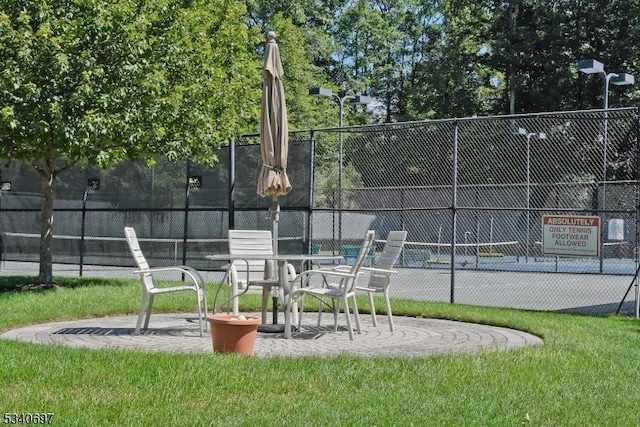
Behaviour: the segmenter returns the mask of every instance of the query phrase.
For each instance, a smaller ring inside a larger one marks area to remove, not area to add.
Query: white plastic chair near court
[[[394,327],[391,306],[389,296],[389,288],[391,281],[391,277],[398,272],[391,269],[398,259],[404,245],[407,235],[407,231],[391,231],[388,235],[385,245],[381,254],[376,261],[375,267],[362,267],[360,271],[369,272],[369,278],[367,284],[362,286],[356,286],[356,289],[367,293],[369,297],[373,325],[377,326],[376,314],[373,295],[377,293],[382,293],[385,300],[386,308],[390,330],[393,331]]]
[[[247,292],[251,286],[262,287],[262,323],[266,323],[268,300],[272,290],[277,290],[279,297],[284,301],[283,289],[279,289],[276,267],[274,261],[256,260],[235,260],[229,264],[227,272],[232,294],[231,300]],[[263,230],[229,230],[229,254],[236,256],[248,255],[255,256],[264,255],[269,256],[273,255],[273,243],[271,231]],[[296,275],[295,269],[291,264],[287,264],[288,280],[291,281],[295,279]],[[243,288],[242,292],[238,291]]]
[[[352,266],[343,266],[331,269],[314,269],[301,272],[298,276],[300,284],[289,296],[286,306],[285,327],[285,335],[288,339],[291,335],[291,325],[293,310],[299,300],[298,330],[300,330],[304,308],[304,299],[307,294],[320,300],[318,315],[318,327],[320,325],[322,310],[325,305],[332,309],[334,318],[334,331],[338,330],[338,314],[341,306],[343,306],[350,340],[354,339],[349,306],[349,300],[352,300],[357,332],[361,332],[355,289],[356,280],[373,244],[375,235],[374,230],[368,230],[358,255]],[[319,287],[310,286],[302,287],[303,283],[310,283],[308,279],[314,275],[321,275],[323,286]]]
[[[135,230],[131,227],[125,227],[125,234],[129,247],[138,269],[133,273],[138,273],[141,279],[143,295],[135,331],[134,334],[140,334],[142,323],[144,317],[144,329],[148,328],[155,295],[174,292],[185,291],[191,291],[195,293],[197,297],[198,308],[198,319],[200,331],[200,336],[203,336],[203,329],[207,328],[206,321],[203,328],[203,316],[207,317],[207,307],[203,280],[198,271],[186,265],[150,268],[148,263],[140,247],[138,239]],[[160,287],[156,287],[154,281],[154,273],[165,273],[168,272],[176,272],[191,280],[192,284],[178,286]]]

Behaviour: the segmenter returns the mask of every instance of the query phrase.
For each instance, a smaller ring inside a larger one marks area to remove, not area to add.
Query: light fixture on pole
[[[83,194],[82,206],[81,229],[79,255],[79,276],[82,277],[83,275],[83,270],[85,247],[85,234],[86,212],[86,207],[88,195],[91,192],[99,190],[100,186],[100,178],[89,178]]]
[[[373,101],[369,96],[361,95],[348,95],[340,96],[325,88],[318,87],[309,89],[309,95],[314,97],[327,98],[332,98],[338,103],[339,109],[339,149],[338,182],[338,206],[339,210],[338,225],[338,235],[339,247],[341,247],[342,241],[342,199],[343,177],[343,137],[342,133],[343,123],[343,111],[345,101],[350,100],[350,104],[355,104],[364,105],[369,104]]]
[[[604,90],[603,94],[604,102],[603,106],[605,117],[603,125],[603,168],[602,172],[603,192],[603,201],[604,199],[604,186],[606,182],[607,152],[607,138],[608,124],[607,118],[609,85],[610,83],[618,86],[627,85],[632,85],[635,83],[635,79],[633,75],[625,73],[608,73],[606,72],[602,63],[596,60],[581,60],[578,64],[578,70],[586,74],[602,74],[604,78]]]
[[[515,134],[526,136],[526,237],[525,260],[528,262],[530,247],[530,187],[531,183],[530,174],[530,151],[531,139],[534,138],[541,140],[546,139],[546,133],[540,132],[529,132],[524,128],[520,127],[513,130]]]
[[[578,70],[586,74],[602,74],[604,78],[604,93],[603,91],[604,102],[603,107],[604,111],[603,134],[603,153],[602,176],[601,203],[602,209],[606,209],[606,186],[607,178],[606,173],[607,169],[608,119],[608,101],[609,83],[620,86],[625,85],[632,85],[636,82],[633,75],[625,73],[608,73],[605,71],[604,64],[596,60],[590,59],[588,60],[580,60],[578,63]],[[603,252],[601,249],[600,254],[600,271],[602,274],[603,268]],[[604,244],[604,227],[602,227],[602,233],[601,244]],[[602,223],[605,223],[603,218]]]

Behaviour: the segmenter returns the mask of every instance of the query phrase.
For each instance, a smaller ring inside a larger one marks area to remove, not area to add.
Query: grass
[[[406,358],[362,358],[353,356],[258,359],[239,356],[153,354],[133,351],[77,349],[0,340],[0,411],[21,413],[54,412],[52,425],[73,426],[231,425],[236,426],[327,425],[408,426],[637,426],[640,397],[640,321],[621,317],[596,317],[396,300],[393,307],[397,315],[426,316],[499,325],[528,331],[543,337],[546,344],[507,351],[488,351],[478,355],[448,355],[420,359]],[[136,312],[140,298],[139,284],[136,280],[59,279],[57,289],[0,293],[0,331],[30,323]],[[194,299],[189,293],[167,295],[157,299],[155,311],[193,311]],[[259,302],[257,296],[241,300],[241,311],[258,310]],[[0,290],[14,287],[26,278],[0,278]]]

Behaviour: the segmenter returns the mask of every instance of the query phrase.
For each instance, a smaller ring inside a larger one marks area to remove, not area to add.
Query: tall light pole
[[[609,83],[620,86],[623,85],[630,85],[634,84],[635,80],[633,75],[625,73],[606,73],[604,66],[600,61],[589,59],[591,60],[581,60],[578,64],[578,70],[586,74],[602,74],[604,78],[604,92],[603,90],[604,104],[603,106],[605,119],[603,125],[603,158],[602,181],[603,182],[602,191],[603,209],[604,207],[606,178],[607,160],[608,119],[607,119]]]
[[[342,240],[342,199],[343,177],[343,137],[342,133],[343,123],[343,113],[345,101],[350,100],[352,104],[366,105],[371,103],[371,98],[363,95],[348,95],[340,96],[325,88],[318,87],[309,89],[309,95],[311,96],[325,98],[332,98],[338,103],[339,109],[339,144],[338,187],[338,206],[339,210],[338,225],[338,244],[341,248]]]
[[[588,74],[602,74],[604,78],[604,89],[603,94],[604,99],[603,146],[602,181],[601,202],[603,211],[606,207],[606,186],[607,178],[606,174],[607,168],[608,120],[608,101],[609,83],[620,86],[623,85],[631,85],[635,83],[634,75],[624,73],[606,73],[603,63],[596,60],[591,59],[587,60],[582,60],[578,62],[578,67],[579,71]],[[600,273],[603,273],[603,252],[601,249],[600,254]],[[601,227],[602,231],[601,236],[601,245],[604,245],[604,221],[602,221]]]
[[[96,178],[89,178],[83,194],[82,209],[81,227],[80,246],[79,250],[80,254],[79,261],[79,276],[82,277],[83,275],[83,270],[85,247],[85,234],[86,212],[86,206],[88,195],[91,192],[99,190],[100,186],[100,179]]]
[[[530,173],[530,151],[531,139],[534,138],[541,140],[546,139],[546,134],[542,132],[530,132],[523,128],[517,128],[515,133],[526,136],[526,237],[525,260],[528,262],[530,247],[530,188],[531,184]]]

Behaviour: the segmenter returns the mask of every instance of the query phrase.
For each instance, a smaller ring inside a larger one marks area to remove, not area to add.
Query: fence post
[[[86,203],[88,194],[89,186],[86,186],[84,192],[82,201],[81,222],[81,229],[79,255],[79,276],[82,277],[83,275],[83,266],[85,246],[85,232],[86,210]]]
[[[455,120],[454,125],[453,141],[452,152],[452,164],[451,215],[451,255],[450,260],[451,264],[450,271],[450,302],[455,303],[455,269],[456,247],[457,219],[457,166],[459,122]]]
[[[185,196],[184,218],[183,231],[183,238],[182,261],[183,266],[186,264],[187,246],[188,224],[189,203],[190,193],[190,184],[191,164],[188,160],[186,165]],[[184,279],[184,273],[183,276],[183,281]]]
[[[235,162],[235,138],[232,138],[229,147],[229,166],[228,199],[228,229],[231,230],[235,228],[235,183],[236,179]]]
[[[306,213],[308,219],[308,223],[306,231],[306,243],[305,252],[312,255],[313,221],[314,195],[314,184],[315,140],[315,132],[311,129],[310,136],[310,141],[309,148],[310,152],[309,171],[309,207]]]

